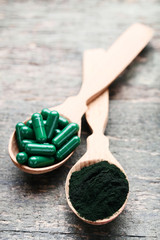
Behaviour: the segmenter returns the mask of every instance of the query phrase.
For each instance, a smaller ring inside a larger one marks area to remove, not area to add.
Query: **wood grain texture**
[[[159,189],[160,147],[160,92],[159,73],[160,51],[160,6],[158,0],[144,1],[103,1],[99,0],[85,1],[42,1],[38,0],[22,1],[17,0],[13,1],[0,0],[0,114],[1,118],[0,125],[1,142],[0,149],[0,167],[1,171],[0,178],[0,239],[44,239],[107,240],[119,240],[160,239],[159,222],[160,217],[159,210],[159,204],[160,194]],[[130,184],[130,196],[125,210],[116,220],[105,226],[91,226],[80,221],[70,210],[66,202],[64,189],[65,181],[68,171],[73,165],[84,153],[86,149],[85,139],[90,133],[88,126],[84,120],[82,131],[82,143],[72,157],[65,165],[53,172],[44,175],[32,176],[21,172],[14,166],[9,157],[7,148],[9,137],[13,130],[16,123],[28,117],[35,111],[40,111],[43,107],[57,105],[65,100],[68,96],[76,94],[79,90],[81,85],[81,56],[83,51],[89,48],[108,48],[111,44],[128,26],[135,22],[141,22],[147,24],[155,29],[156,33],[152,43],[138,56],[134,62],[112,85],[110,89],[110,105],[109,120],[106,132],[110,139],[110,150],[124,168],[129,178]]]

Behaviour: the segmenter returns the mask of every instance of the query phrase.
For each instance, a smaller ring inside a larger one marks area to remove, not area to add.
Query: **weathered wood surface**
[[[94,240],[113,239],[118,240],[125,239],[160,239],[159,225],[160,221],[159,205],[160,193],[159,181],[160,157],[160,86],[159,73],[160,51],[160,6],[159,1],[101,1],[97,0],[87,1],[32,1],[10,1],[0,0],[0,112],[1,116],[0,127],[0,136],[1,140],[0,151],[0,239],[55,239]],[[137,21],[148,24],[156,30],[155,36],[151,44],[138,56],[134,62],[110,88],[110,107],[109,120],[106,132],[110,138],[110,149],[116,158],[124,168],[129,178],[130,184],[130,194],[127,206],[123,213],[113,222],[103,226],[91,226],[84,223],[71,212],[66,202],[64,190],[65,179],[70,168],[83,154],[86,148],[85,138],[91,133],[84,120],[82,132],[82,143],[73,156],[66,164],[56,171],[43,175],[35,176],[23,173],[13,165],[9,157],[7,148],[9,137],[16,123],[23,120],[34,112],[63,102],[65,98],[78,92],[81,84],[81,57],[84,49],[101,47],[106,48],[131,24]]]

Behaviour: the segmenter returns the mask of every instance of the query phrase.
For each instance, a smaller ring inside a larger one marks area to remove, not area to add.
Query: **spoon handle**
[[[84,52],[83,63],[83,83],[80,91],[78,95],[68,98],[63,104],[58,106],[59,111],[64,113],[64,115],[76,122],[78,122],[87,109],[86,105],[90,103],[94,99],[99,96],[102,92],[106,90],[109,85],[115,80],[143,49],[151,39],[153,34],[153,30],[147,26],[138,23],[133,25],[125,31],[111,47],[106,51],[103,49],[96,49],[88,50]]]
[[[92,134],[95,135],[103,135],[104,131],[105,131],[108,119],[109,105],[109,90],[107,89],[106,91],[93,101],[88,105],[88,108],[85,115],[86,117],[86,119],[92,131]]]
[[[87,104],[99,95],[119,76],[124,70],[135,58],[143,49],[148,43],[152,37],[154,31],[150,27],[137,23],[130,27],[116,40],[110,48],[106,51],[102,49],[89,50],[84,52],[83,65],[83,83],[80,92],[81,97],[85,98]]]
[[[121,165],[120,164],[114,157],[109,150],[109,141],[108,137],[104,135],[104,132],[106,128],[107,124],[109,108],[109,90],[106,90],[103,94],[90,103],[86,112],[86,119],[93,132],[87,139],[87,151],[84,156],[84,157],[80,158],[84,161],[91,159],[97,159],[101,160],[102,159],[114,164],[119,167],[122,171],[124,171]]]
[[[87,139],[87,150],[86,154],[88,159],[96,158],[97,159],[106,159],[109,153],[109,142],[108,137],[104,135],[104,132],[106,128],[108,118],[109,104],[109,90],[106,90],[103,94],[90,103],[86,112],[86,119],[93,132]]]

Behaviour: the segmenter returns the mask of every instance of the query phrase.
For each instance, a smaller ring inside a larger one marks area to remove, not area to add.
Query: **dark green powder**
[[[119,210],[125,201],[129,190],[128,182],[124,174],[114,164],[110,164],[106,161],[102,161],[95,164],[83,168],[79,171],[74,172],[71,176],[69,187],[69,194],[70,200],[73,206],[77,211],[80,215],[86,219],[93,221],[110,217],[118,210]]]

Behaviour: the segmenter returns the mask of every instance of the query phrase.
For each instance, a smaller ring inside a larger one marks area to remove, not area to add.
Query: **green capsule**
[[[45,127],[47,136],[47,139],[50,140],[53,138],[55,129],[56,129],[58,125],[59,113],[56,111],[51,111],[48,116]]]
[[[28,143],[27,145],[26,143],[25,150],[28,154],[36,156],[35,155],[51,156],[53,156],[55,154],[56,150],[55,146],[51,144],[44,144],[32,143]]]
[[[58,162],[61,161],[67,157],[80,143],[80,138],[77,136],[72,137],[65,145],[63,145],[56,153],[56,159]]]
[[[21,122],[17,123],[16,128],[16,138],[18,147],[21,152],[23,149],[21,145],[22,139],[23,139],[22,135],[20,131],[21,127],[24,127],[26,125],[24,123]]]
[[[74,123],[71,123],[69,124],[62,130],[61,131],[59,134],[52,139],[52,144],[56,146],[58,148],[60,148],[64,143],[65,145],[65,142],[71,139],[75,134],[76,133],[78,132],[79,128],[78,124]]]
[[[26,126],[31,127],[29,128],[33,128],[32,121],[31,119],[26,122]]]
[[[44,108],[43,110],[42,108],[41,114],[44,120],[47,120],[47,118],[50,112],[51,112],[48,108]]]
[[[59,116],[58,127],[58,128],[62,129],[68,125],[69,123],[69,121],[65,118],[61,116]],[[46,120],[48,116],[51,111],[49,109],[45,108],[41,111],[41,115],[42,114],[44,120]]]
[[[38,142],[43,143],[47,141],[47,138],[44,125],[42,115],[38,113],[34,113],[32,116],[32,120],[33,128],[35,133],[36,139]]]
[[[21,145],[23,150],[25,150],[25,145],[29,143],[36,143],[36,141],[34,140],[24,139],[23,141],[22,139]]]
[[[27,163],[28,157],[27,153],[25,152],[19,152],[16,157],[16,159],[19,164],[23,164]]]
[[[41,167],[45,167],[53,164],[55,160],[55,159],[54,157],[38,156],[33,156],[29,158],[28,162],[28,166],[33,167],[31,168]]]
[[[27,120],[26,126],[31,127],[29,128],[33,128],[32,121],[33,120],[29,120],[28,122]],[[44,126],[46,124],[46,120],[43,120]]]
[[[68,125],[69,123],[69,121],[65,118],[61,116],[59,117],[58,128],[62,129]]]
[[[20,129],[20,132],[23,139],[35,139],[35,135],[33,131],[33,129],[30,129],[32,128],[26,126],[22,126]]]

